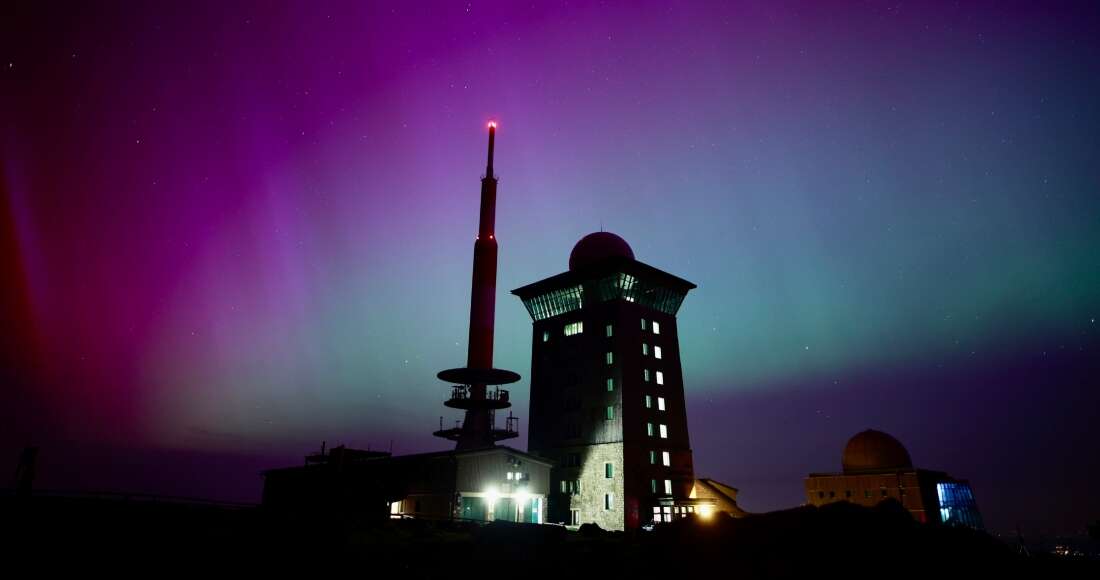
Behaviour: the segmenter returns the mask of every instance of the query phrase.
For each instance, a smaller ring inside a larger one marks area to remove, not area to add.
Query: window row
[[[660,411],[666,411],[665,399],[664,397],[660,397],[656,397],[657,409]],[[645,395],[645,407],[649,409],[653,408],[653,397],[649,395]]]
[[[653,375],[657,384],[662,386],[664,383],[664,376],[662,371],[655,371]],[[645,382],[649,382],[651,379],[651,373],[649,369],[643,369],[643,377]]]
[[[655,506],[653,509],[653,523],[669,522],[673,521],[673,517],[683,518],[695,513],[694,506]]]
[[[661,457],[662,465],[666,466],[670,466],[670,451],[661,451]],[[656,465],[657,461],[657,451],[653,450],[649,450],[649,460],[651,465]]]
[[[836,491],[819,491],[818,494],[819,499],[825,499],[827,493],[829,498],[832,499],[836,497],[837,493]],[[880,497],[887,497],[889,494],[889,489],[884,487],[880,489]],[[864,498],[867,499],[873,497],[874,493],[870,490],[864,490]],[[850,490],[844,490],[845,498],[852,498],[854,493]],[[904,488],[898,488],[898,495],[903,496],[907,495],[907,490]]]
[[[653,334],[658,335],[660,334],[660,327],[659,322],[653,321],[648,324],[649,328]],[[641,328],[643,331],[647,330],[647,321],[644,317],[641,321]]]
[[[581,484],[580,480],[560,480],[560,491],[562,494],[575,495],[579,495],[581,491]]]
[[[666,495],[672,495],[672,481],[666,478],[663,482],[663,493]],[[654,479],[651,479],[651,491],[654,495],[658,493],[658,480]]]
[[[656,359],[662,359],[662,347],[654,345],[653,350],[653,354]],[[642,343],[642,350],[643,356],[649,356],[649,345],[646,343]]]
[[[667,425],[661,423],[658,430],[660,438],[668,438]],[[647,435],[651,437],[655,434],[654,423],[647,423]]]

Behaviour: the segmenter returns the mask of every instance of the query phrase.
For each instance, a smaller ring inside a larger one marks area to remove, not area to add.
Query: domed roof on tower
[[[574,246],[569,259],[569,270],[575,270],[611,258],[624,257],[634,260],[634,253],[626,241],[616,234],[601,231],[592,233],[585,236]]]
[[[913,465],[907,450],[899,441],[890,435],[880,431],[868,429],[855,435],[848,441],[843,454],[842,462],[843,472],[850,472],[905,469],[911,469]]]

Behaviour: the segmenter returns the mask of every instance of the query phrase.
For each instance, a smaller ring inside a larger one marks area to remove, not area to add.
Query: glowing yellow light
[[[711,518],[712,512],[712,506],[703,504],[698,507],[697,512],[702,518],[707,519]]]

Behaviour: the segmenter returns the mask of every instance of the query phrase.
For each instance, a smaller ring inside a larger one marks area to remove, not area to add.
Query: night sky
[[[890,432],[907,445],[916,464],[969,479],[990,528],[1071,532],[1100,517],[1100,322],[1100,11],[1095,2],[1030,7],[1033,3],[541,3],[277,3],[228,2],[6,3],[0,10],[0,345],[0,465],[13,466],[23,445],[40,445],[39,487],[75,490],[122,490],[258,501],[262,468],[297,463],[323,441],[406,452],[444,449],[449,442],[433,438],[448,390],[434,373],[465,363],[471,261],[488,118],[499,120],[497,367],[530,372],[530,317],[509,290],[565,270],[573,243],[601,227],[628,239],[638,259],[697,283],[678,316],[696,474],[738,486],[742,507],[757,512],[799,505],[806,473],[838,470],[846,438],[868,427]],[[522,430],[528,417],[527,382],[512,390]]]

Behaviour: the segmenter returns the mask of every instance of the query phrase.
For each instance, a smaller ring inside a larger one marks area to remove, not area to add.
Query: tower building
[[[397,456],[384,452],[339,447],[306,456],[305,465],[264,471],[263,504],[272,509],[330,511],[375,517],[449,519],[544,523],[551,461],[495,443],[518,436],[518,419],[509,415],[502,429],[495,426],[496,411],[510,408],[509,392],[499,387],[519,380],[519,374],[493,367],[493,343],[497,258],[495,231],[496,178],[492,169],[496,124],[489,123],[488,163],[481,185],[479,227],[474,252],[467,366],[441,371],[437,377],[453,385],[445,406],[466,411],[463,419],[451,428],[444,428],[442,417],[435,435],[457,443],[453,450]]]
[[[518,437],[518,419],[509,415],[503,429],[495,428],[495,411],[510,408],[509,392],[498,386],[517,382],[521,376],[511,371],[493,368],[494,326],[497,259],[497,242],[495,236],[495,214],[497,181],[493,171],[493,160],[496,126],[495,122],[490,122],[486,173],[481,182],[479,227],[474,249],[467,366],[445,370],[438,373],[438,378],[452,384],[451,396],[444,404],[448,407],[465,410],[465,417],[458,426],[444,429],[441,417],[440,429],[434,432],[436,436],[456,441],[456,450],[477,449],[494,445],[496,441]]]
[[[677,311],[694,284],[636,260],[628,243],[614,233],[598,232],[583,237],[571,251],[568,271],[514,290],[533,319],[529,453],[553,460],[547,521],[574,524],[593,522],[606,529],[633,529],[646,522],[665,521],[695,512],[698,506],[713,502],[694,498],[694,468],[688,432],[676,319]]]

